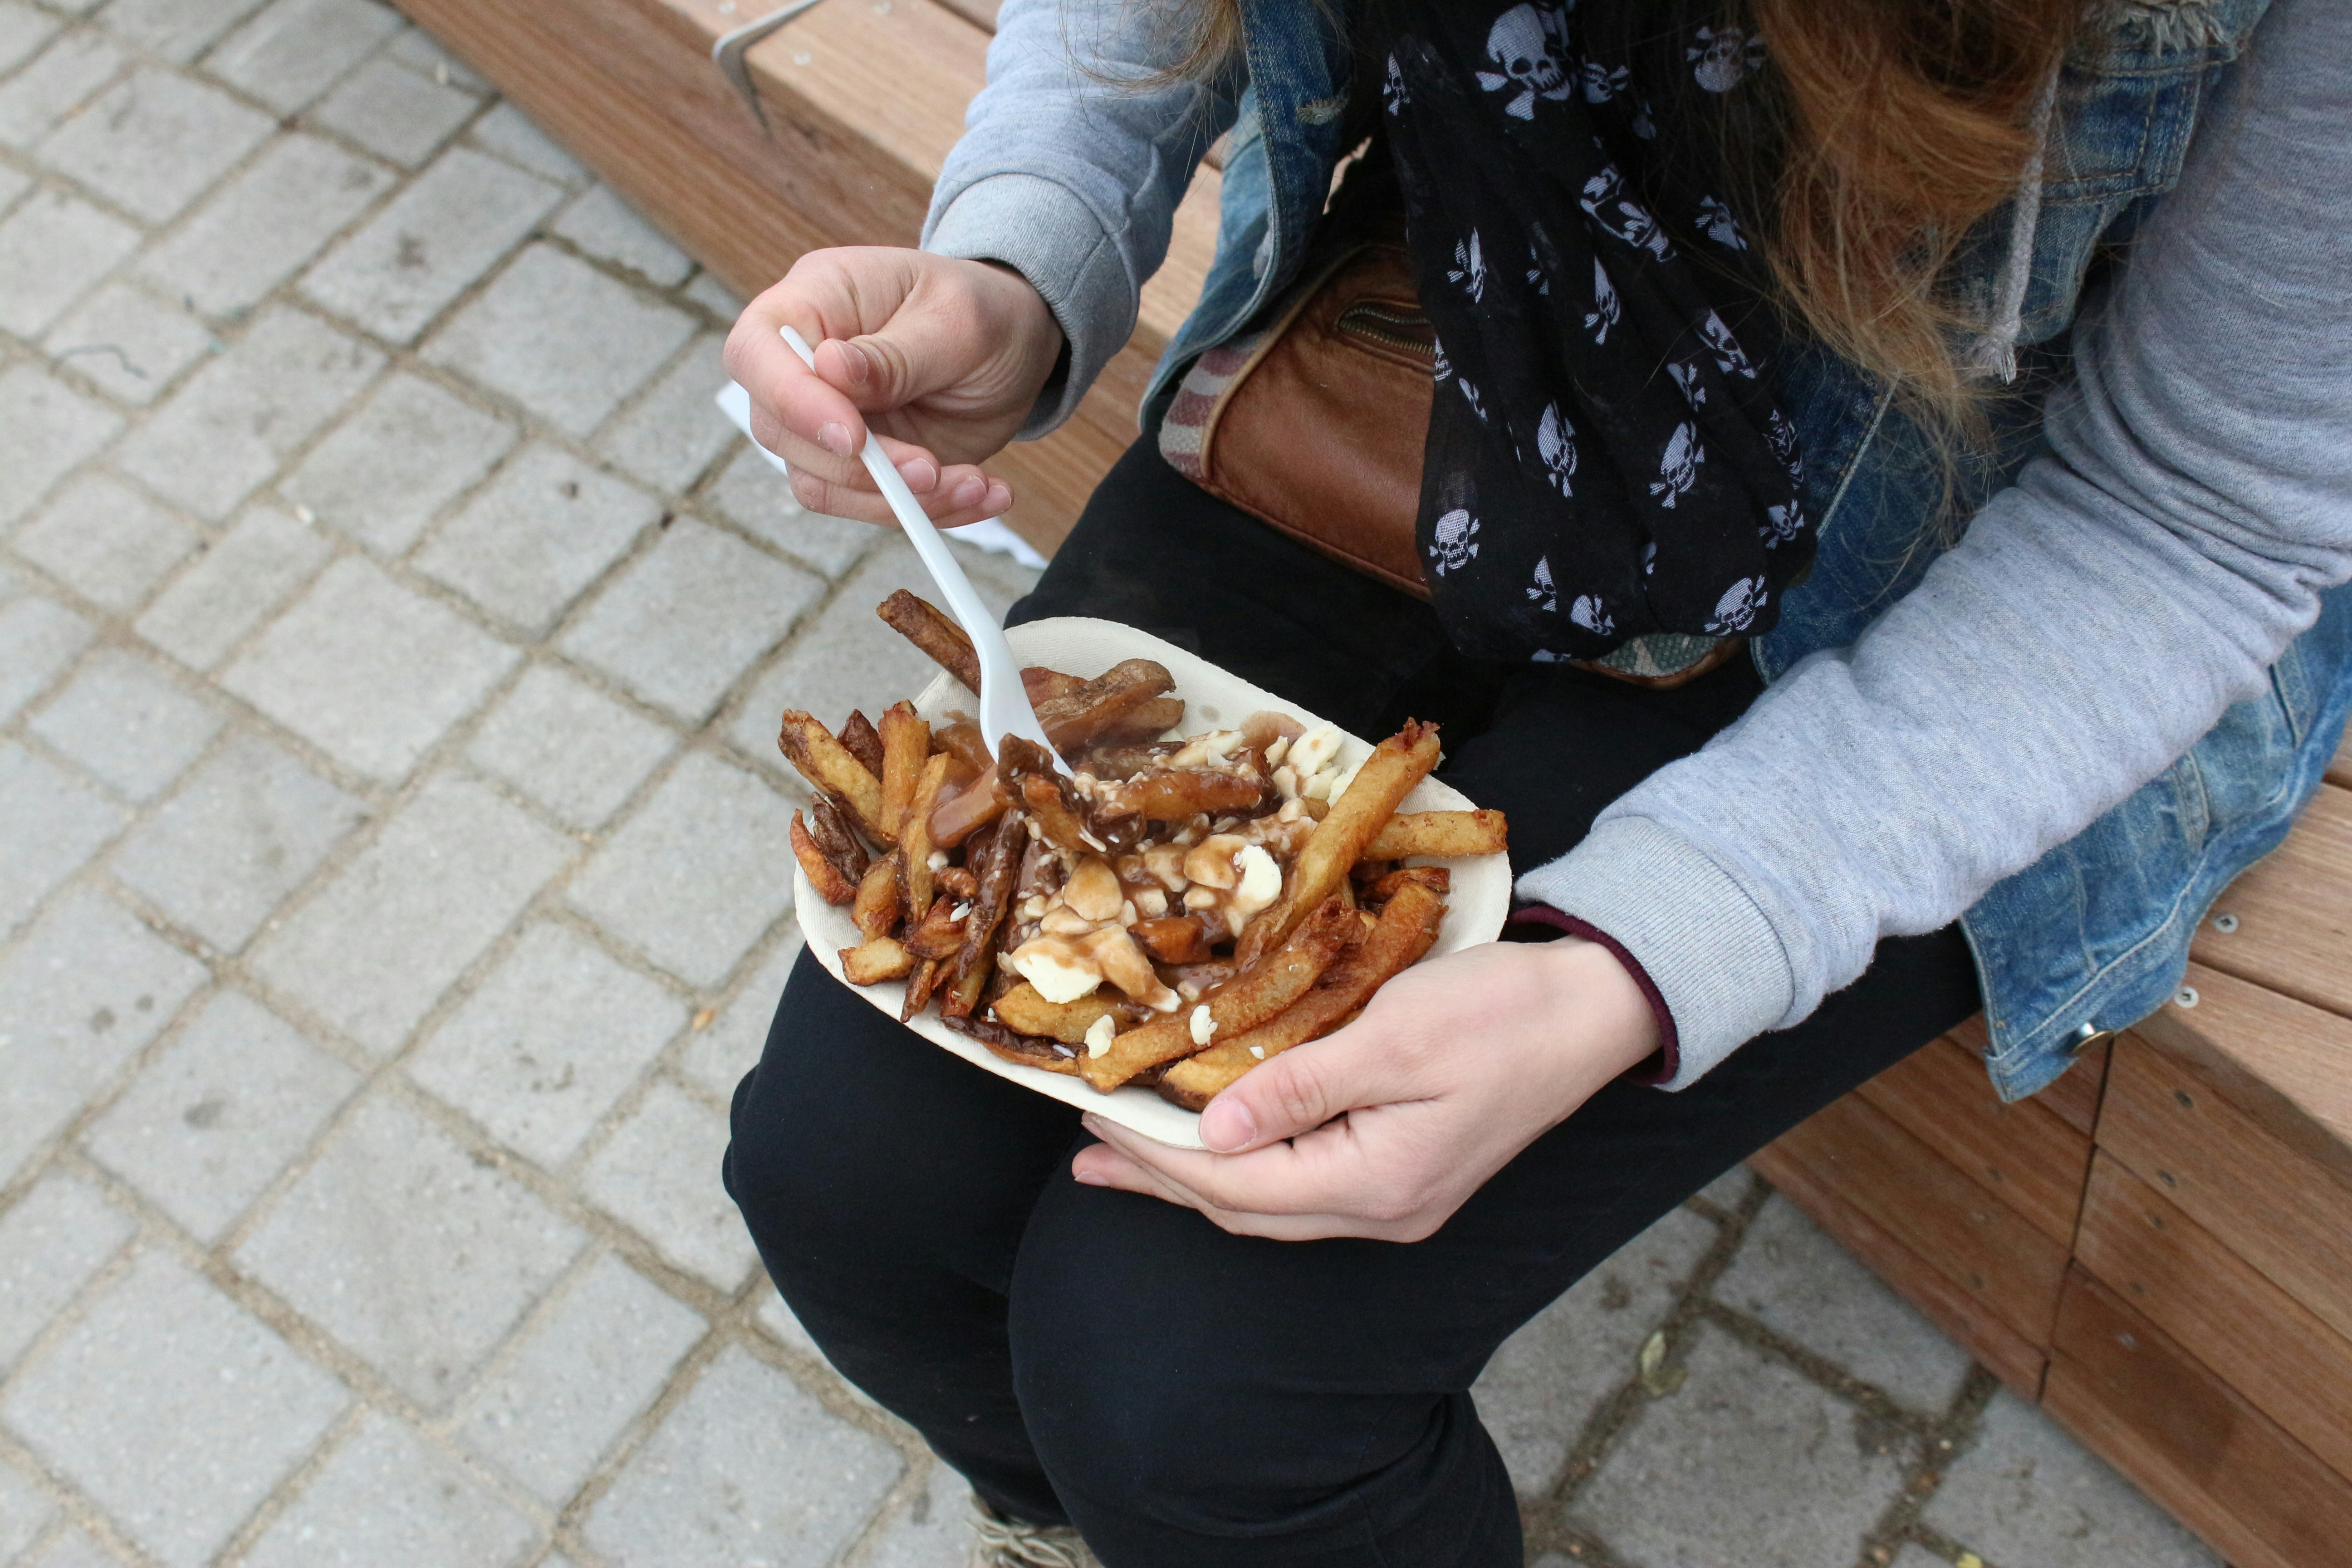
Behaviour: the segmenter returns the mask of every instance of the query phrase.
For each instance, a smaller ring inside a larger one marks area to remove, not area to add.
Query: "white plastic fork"
[[[1001,626],[976,592],[940,533],[917,500],[869,428],[860,458],[947,602],[947,605],[973,644],[982,671],[978,721],[991,756],[996,755],[1001,738],[1009,733],[1035,742],[1060,762],[1028,699],[1018,665]],[[792,325],[783,325],[780,333],[801,359],[814,370],[814,350]]]

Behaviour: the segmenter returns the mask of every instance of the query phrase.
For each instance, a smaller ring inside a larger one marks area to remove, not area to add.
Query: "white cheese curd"
[[[1254,844],[1243,847],[1237,859],[1239,877],[1225,903],[1229,926],[1238,933],[1251,919],[1269,906],[1281,892],[1282,870],[1265,847]]]
[[[1265,1059],[1265,1048],[1260,1046],[1251,1046],[1249,1050],[1254,1058],[1261,1061]]]
[[[1110,1047],[1116,1034],[1115,1019],[1107,1014],[1096,1019],[1088,1027],[1085,1036],[1085,1042],[1089,1057],[1099,1058],[1107,1054]]]
[[[950,863],[950,858],[946,851],[934,849],[927,858],[926,864],[930,871],[936,873],[946,868]]]
[[[1099,970],[1073,953],[1066,944],[1052,939],[1040,939],[1024,944],[1008,956],[1011,965],[1047,1001],[1057,1004],[1070,1003],[1096,990],[1102,979]]]
[[[1208,1004],[1202,1003],[1194,1007],[1190,1016],[1189,1026],[1191,1039],[1196,1046],[1205,1047],[1210,1044],[1217,1026]]]
[[[1286,762],[1301,780],[1308,779],[1324,769],[1337,755],[1345,742],[1346,736],[1335,725],[1324,723],[1308,730],[1293,742],[1286,754]]]

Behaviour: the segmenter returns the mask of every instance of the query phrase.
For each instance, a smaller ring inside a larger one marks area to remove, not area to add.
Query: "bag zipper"
[[[1360,301],[1345,308],[1337,319],[1334,330],[1340,334],[1363,340],[1433,365],[1435,337],[1430,319],[1424,314],[1371,301]]]

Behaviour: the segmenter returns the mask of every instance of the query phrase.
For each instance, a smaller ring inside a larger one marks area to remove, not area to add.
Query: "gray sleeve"
[[[1176,209],[1206,149],[1234,120],[1238,64],[1218,80],[1145,83],[1174,53],[1165,24],[1172,9],[1122,0],[1005,0],[988,55],[988,82],[967,110],[967,129],[942,166],[920,245],[936,254],[1009,264],[1037,289],[1065,332],[1069,351],[1065,373],[1047,387],[1021,437],[1034,439],[1066,418],[1134,330],[1142,284],[1164,260]]]
[[[1803,660],[1699,754],[1662,770],[1609,808],[1576,851],[1522,878],[1520,890],[1611,931],[1650,972],[1674,1015],[1681,1042],[1680,1088],[1757,1033],[1794,1024],[1864,971],[1880,937],[1936,930],[2165,769],[2235,703],[2266,690],[2266,670],[2319,613],[2318,595],[2352,574],[2352,97],[2342,66],[2352,58],[2352,7],[2331,0],[2276,0],[2193,145],[2180,186],[2158,210],[2101,315],[2078,333],[2076,377],[2047,407],[2049,451],[1978,514],[1965,538],[1853,646]]]

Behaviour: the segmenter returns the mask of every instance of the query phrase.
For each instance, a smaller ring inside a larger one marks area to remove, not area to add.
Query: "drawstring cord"
[[[2063,61],[2053,68],[2042,89],[2032,121],[2032,149],[2021,173],[2020,186],[2013,202],[2009,247],[1995,280],[1996,300],[1992,324],[1970,353],[1970,369],[1979,374],[1994,377],[2007,384],[2017,376],[2017,349],[2022,328],[2023,305],[2031,278],[2033,253],[2043,190],[2044,162]]]

